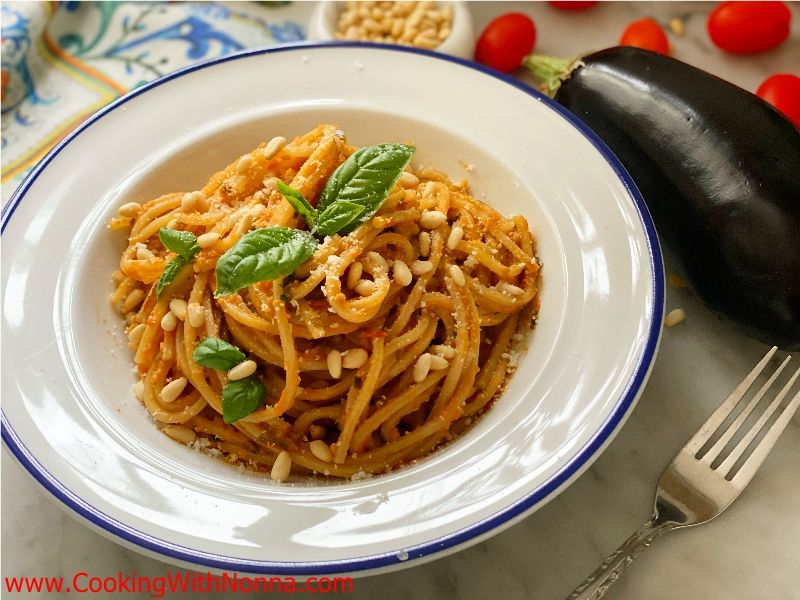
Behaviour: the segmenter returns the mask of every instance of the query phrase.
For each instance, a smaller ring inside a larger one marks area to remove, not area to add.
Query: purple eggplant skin
[[[745,90],[673,58],[632,47],[614,47],[585,57],[561,84],[554,98],[593,129],[624,164],[639,188],[655,220],[658,233],[680,260],[693,289],[707,306],[731,318],[756,339],[788,349],[800,349],[800,130],[770,105]]]

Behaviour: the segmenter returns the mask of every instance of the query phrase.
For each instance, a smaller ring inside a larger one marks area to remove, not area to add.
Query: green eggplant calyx
[[[523,62],[523,66],[530,70],[540,83],[540,90],[550,97],[554,97],[563,81],[567,79],[575,68],[581,64],[580,59],[555,57],[547,55],[537,54],[532,54],[525,58]]]

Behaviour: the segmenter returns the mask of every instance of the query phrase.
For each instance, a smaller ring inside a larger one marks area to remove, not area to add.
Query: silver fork
[[[707,522],[723,512],[739,495],[750,481],[776,442],[800,404],[800,391],[794,396],[739,469],[732,475],[731,471],[770,418],[774,414],[800,374],[799,368],[776,396],[762,415],[730,453],[715,469],[712,465],[775,381],[790,359],[789,355],[708,451],[698,458],[700,451],[736,407],[778,349],[773,347],[680,451],[663,473],[658,483],[653,516],[637,530],[579,586],[569,595],[569,600],[595,600],[602,597],[625,569],[640,553],[665,532]]]

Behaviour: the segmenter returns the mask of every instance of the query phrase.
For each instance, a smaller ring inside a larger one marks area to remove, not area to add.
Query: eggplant
[[[544,81],[552,96],[596,132],[618,157],[637,184],[655,220],[657,231],[681,262],[694,292],[708,307],[730,318],[754,338],[789,349],[800,349],[800,131],[768,103],[741,88],[673,58],[632,47],[620,47],[603,50],[574,61],[532,55],[524,64]]]

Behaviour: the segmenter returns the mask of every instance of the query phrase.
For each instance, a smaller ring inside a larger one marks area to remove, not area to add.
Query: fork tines
[[[732,470],[778,408],[800,375],[800,368],[794,373],[755,423],[745,433],[742,426],[784,369],[791,357],[787,356],[781,364],[729,425],[706,453],[698,457],[701,450],[733,412],[741,400],[762,372],[778,348],[773,347],[711,416],[681,451],[691,455],[715,470],[738,487],[742,488],[750,481],[800,405],[800,390],[796,393],[746,459],[739,470],[734,473]],[[731,440],[741,429],[744,433],[743,437],[718,466],[713,467],[714,462]]]

